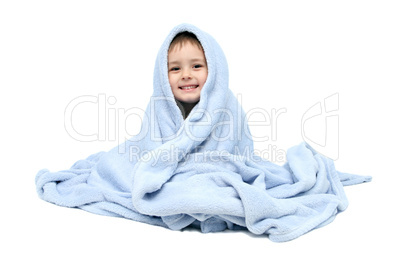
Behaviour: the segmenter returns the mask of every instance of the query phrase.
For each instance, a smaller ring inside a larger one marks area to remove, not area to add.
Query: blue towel
[[[228,229],[237,230],[248,230],[255,234],[266,234],[273,241],[279,242],[292,240],[312,230],[330,223],[338,213],[345,210],[348,203],[342,186],[370,181],[372,178],[337,172],[332,161],[316,152],[304,142],[287,150],[287,161],[282,167],[254,155],[253,144],[244,112],[228,86],[228,68],[224,54],[217,42],[208,34],[189,24],[181,24],[173,29],[167,37],[158,53],[154,72],[153,93],[144,115],[140,133],[108,152],[100,152],[78,161],[70,169],[57,172],[39,171],[36,177],[37,192],[40,198],[61,206],[79,208],[97,214],[121,217],[178,230],[188,227],[198,228],[203,232],[215,232]],[[208,77],[201,91],[201,98],[188,117],[184,119],[171,90],[168,78],[167,60],[168,48],[175,35],[186,30],[195,34],[203,47],[208,67]]]

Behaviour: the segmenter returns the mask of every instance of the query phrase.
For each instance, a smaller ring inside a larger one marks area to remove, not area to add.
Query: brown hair
[[[177,45],[180,47],[182,47],[184,43],[189,42],[194,45],[196,45],[202,50],[203,50],[202,46],[198,39],[197,38],[193,33],[185,31],[185,32],[178,33],[173,39],[169,47],[168,51],[170,51],[176,47]]]

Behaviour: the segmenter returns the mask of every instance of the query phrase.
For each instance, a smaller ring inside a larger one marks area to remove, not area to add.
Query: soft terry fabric
[[[202,232],[214,232],[229,229],[246,229],[255,234],[266,234],[272,241],[288,241],[332,221],[336,214],[346,209],[348,203],[342,186],[369,181],[371,177],[363,177],[337,172],[331,160],[313,151],[307,144],[303,143],[288,150],[286,165],[279,166],[253,155],[253,142],[250,137],[244,113],[235,97],[228,88],[228,67],[222,50],[212,37],[192,25],[183,24],[174,28],[164,42],[158,54],[154,72],[153,94],[145,113],[140,133],[108,152],[100,152],[77,162],[68,170],[52,173],[46,170],[39,171],[36,178],[37,192],[42,199],[65,207],[76,207],[97,214],[122,217],[178,230],[188,227],[200,228]],[[185,121],[174,99],[168,80],[167,51],[170,43],[176,34],[188,30],[196,35],[204,49],[208,67],[208,78],[201,92],[201,98]]]

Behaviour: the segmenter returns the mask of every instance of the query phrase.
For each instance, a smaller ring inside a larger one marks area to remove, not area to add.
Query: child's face
[[[208,74],[207,64],[203,51],[197,46],[189,42],[185,42],[181,47],[177,45],[168,53],[168,72],[169,82],[175,99],[185,103],[194,103],[199,102],[201,90],[206,81]]]

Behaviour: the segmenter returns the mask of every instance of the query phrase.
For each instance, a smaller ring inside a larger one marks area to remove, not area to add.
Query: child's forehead
[[[185,61],[183,62],[188,62],[201,61],[206,62],[206,58],[203,50],[202,50],[195,45],[189,44],[187,44],[181,47],[177,47],[177,46],[170,51],[168,53],[168,57],[167,55],[168,60],[168,64],[171,64],[180,62]]]
[[[203,49],[195,43],[194,43],[190,41],[186,41],[188,42],[183,42],[179,44],[173,45],[173,47],[169,48],[168,54],[169,53],[177,52],[183,50],[192,51],[197,52],[195,51],[200,51],[204,53]]]

